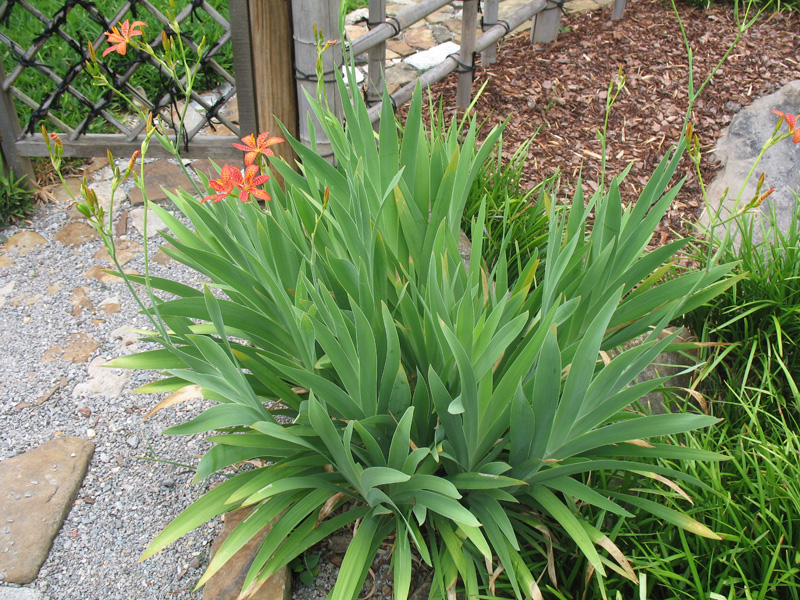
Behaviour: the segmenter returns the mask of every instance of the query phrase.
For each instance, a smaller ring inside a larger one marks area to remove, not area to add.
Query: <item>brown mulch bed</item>
[[[603,128],[607,88],[621,70],[627,81],[609,115],[607,177],[617,175],[632,161],[632,170],[622,186],[623,199],[635,200],[656,164],[678,138],[687,108],[688,60],[678,22],[669,2],[662,0],[638,0],[630,3],[623,19],[612,23],[610,8],[562,16],[562,32],[555,43],[531,46],[527,31],[500,44],[497,64],[477,68],[473,91],[488,83],[476,106],[477,115],[492,125],[510,119],[505,132],[504,154],[510,156],[519,144],[536,133],[525,172],[525,182],[529,187],[558,171],[562,173],[563,195],[571,197],[573,183],[581,173],[587,193],[598,187],[601,145],[595,133]],[[716,169],[711,149],[735,113],[759,97],[774,92],[800,75],[800,13],[765,13],[743,37],[696,103],[691,119],[699,136],[704,157],[701,166],[704,183],[710,183]],[[732,5],[724,3],[704,11],[681,2],[677,4],[694,56],[693,64],[695,85],[699,86],[726,52],[737,34]],[[693,163],[685,157],[680,170],[689,178],[664,219],[654,243],[664,243],[701,215],[703,202]],[[445,107],[454,107],[456,78],[452,75],[432,88],[435,101],[442,97]]]

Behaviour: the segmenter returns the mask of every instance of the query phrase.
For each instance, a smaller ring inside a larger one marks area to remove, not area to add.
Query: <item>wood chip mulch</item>
[[[598,186],[601,146],[596,134],[603,126],[608,85],[622,72],[626,83],[612,108],[608,124],[607,177],[617,175],[632,161],[633,167],[622,188],[624,201],[634,200],[663,155],[678,138],[687,108],[688,59],[677,18],[670,4],[661,0],[630,1],[623,20],[612,22],[610,8],[562,16],[562,32],[555,43],[531,45],[527,31],[500,44],[497,63],[476,69],[473,91],[488,83],[475,108],[479,119],[487,119],[487,127],[509,119],[505,134],[504,154],[510,156],[523,141],[536,134],[525,171],[525,183],[529,188],[556,172],[562,173],[563,197],[571,198],[574,181],[581,174],[588,194]],[[800,13],[781,12],[761,15],[754,26],[745,33],[695,105],[691,119],[700,137],[704,158],[700,166],[705,184],[710,183],[719,165],[714,163],[712,148],[734,114],[760,96],[771,94],[800,75]],[[677,3],[692,50],[695,86],[699,86],[727,51],[737,32],[733,6],[724,2],[705,10]],[[688,180],[663,220],[652,244],[662,244],[685,231],[702,213],[703,202],[693,163],[684,157],[680,175]],[[442,98],[447,111],[454,106],[456,78],[452,75],[432,88],[434,102]]]

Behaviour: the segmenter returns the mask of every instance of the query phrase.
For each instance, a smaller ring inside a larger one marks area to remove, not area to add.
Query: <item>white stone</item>
[[[98,182],[92,183],[88,187],[95,192],[99,203],[104,210],[109,211],[111,206],[112,198],[112,187],[110,179]],[[121,203],[127,200],[127,194],[122,188],[117,188],[113,196],[114,212],[118,212]]]
[[[354,67],[355,79],[355,84],[360,85],[365,79],[365,75],[359,67]],[[348,67],[342,67],[342,76],[347,84],[350,84],[348,72]]]
[[[4,586],[0,588],[0,600],[42,600],[43,596],[39,590],[24,587],[14,588]]]
[[[157,234],[157,230],[164,230],[167,228],[164,222],[151,209],[147,216],[147,237],[150,238]],[[129,215],[133,226],[140,234],[144,235],[144,216],[145,210],[143,206],[130,211]]]
[[[412,66],[420,72],[424,72],[442,63],[449,55],[459,52],[460,46],[452,42],[445,42],[427,50],[413,54],[404,59],[404,62]]]
[[[123,372],[123,375],[116,375],[114,370],[103,367],[109,363],[104,357],[95,357],[88,366],[88,372],[90,379],[75,386],[72,394],[73,398],[77,398],[89,396],[103,396],[109,398],[116,398],[120,396],[123,390],[130,380],[130,374]]]
[[[353,25],[359,22],[363,21],[367,21],[369,17],[369,9],[365,7],[353,11],[346,15],[345,20],[345,25]]]
[[[753,231],[755,244],[764,239],[764,235],[771,236],[769,220],[765,217],[771,207],[775,209],[777,224],[782,231],[787,231],[796,217],[795,206],[795,192],[800,191],[800,176],[797,169],[800,164],[800,144],[793,144],[791,138],[784,140],[767,151],[741,195],[740,203],[736,206],[736,199],[764,144],[771,135],[777,124],[779,117],[771,112],[775,110],[795,114],[800,103],[800,79],[787,84],[775,93],[759,98],[736,114],[717,142],[716,155],[722,166],[712,183],[707,188],[710,209],[717,212],[724,197],[719,220],[725,221],[733,214],[740,212],[754,197],[758,173],[767,173],[762,192],[774,186],[775,192],[765,200],[758,209],[750,209],[758,216]],[[709,226],[710,216],[707,209],[701,217],[701,225]],[[740,236],[735,227],[733,231],[734,242],[738,245]],[[785,121],[780,127],[780,133],[788,132]],[[720,227],[717,232],[718,238],[724,228]]]
[[[139,338],[139,334],[134,331],[128,326],[123,326],[116,329],[111,332],[111,340],[121,340],[122,345],[128,347],[135,346]]]

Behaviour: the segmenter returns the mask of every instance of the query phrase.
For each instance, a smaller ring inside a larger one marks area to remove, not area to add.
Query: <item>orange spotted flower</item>
[[[269,149],[269,146],[285,141],[281,138],[277,137],[269,137],[269,132],[260,133],[257,139],[253,133],[241,139],[244,144],[233,143],[233,147],[246,152],[245,159],[245,164],[249,166],[255,162],[259,155],[270,156],[274,155],[273,151]]]
[[[257,165],[251,164],[246,169],[244,175],[243,182],[235,187],[241,190],[238,198],[243,202],[247,202],[251,194],[257,198],[265,201],[270,200],[269,194],[258,186],[263,185],[270,177],[265,174],[259,175],[260,170]]]
[[[240,188],[242,181],[242,176],[240,171],[235,167],[228,165],[224,165],[221,171],[220,178],[215,180],[209,180],[209,186],[218,193],[206,197],[201,200],[201,203],[211,199],[215,202],[219,202],[233,192],[234,188]]]
[[[793,135],[793,143],[797,144],[800,143],[800,128],[797,117],[791,114],[786,114],[780,111],[774,110],[772,112],[778,115],[786,122],[789,129],[789,133]]]
[[[146,26],[146,23],[139,21],[134,21],[132,25],[127,20],[119,23],[120,28],[112,27],[112,31],[104,33],[107,37],[107,42],[113,44],[103,52],[103,56],[115,51],[122,55],[126,55],[127,45],[135,35],[144,35],[142,31],[136,29],[137,26]]]

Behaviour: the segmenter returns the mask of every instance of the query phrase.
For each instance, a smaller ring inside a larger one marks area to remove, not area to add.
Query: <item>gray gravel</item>
[[[60,435],[92,438],[97,447],[79,495],[36,581],[30,585],[46,600],[188,599],[202,596],[191,591],[206,565],[209,546],[219,524],[207,524],[142,564],[138,558],[160,529],[208,487],[189,484],[193,473],[184,467],[144,460],[142,456],[194,465],[207,446],[200,438],[161,436],[162,429],[191,418],[208,405],[199,399],[168,408],[143,422],[143,416],[164,396],[135,394],[130,391],[152,379],[150,374],[103,370],[116,378],[98,394],[89,384],[101,370],[88,367],[96,358],[111,359],[146,347],[124,328],[148,326],[122,282],[104,282],[83,276],[92,265],[108,266],[94,256],[101,246],[99,239],[69,248],[53,239],[67,222],[67,204],[62,202],[46,205],[27,223],[0,231],[0,242],[23,230],[33,230],[49,240],[46,245],[25,255],[12,256],[16,264],[0,269],[0,330],[4,341],[0,349],[0,460],[19,454]],[[86,332],[100,345],[84,363],[73,363],[57,356],[46,361],[48,348],[69,345],[69,335]],[[199,276],[172,261],[167,266],[152,264],[152,273],[196,284]],[[94,306],[73,317],[73,289],[83,286],[89,289],[86,295]],[[106,299],[118,297],[122,310],[108,316],[100,306]],[[126,268],[144,271],[142,250],[137,251]],[[142,236],[129,225],[128,236],[139,245],[144,243]],[[55,392],[39,404],[35,403],[55,387]],[[113,386],[122,383],[122,392],[116,397]],[[157,237],[150,240],[153,254]],[[33,405],[21,409],[20,402]]]

